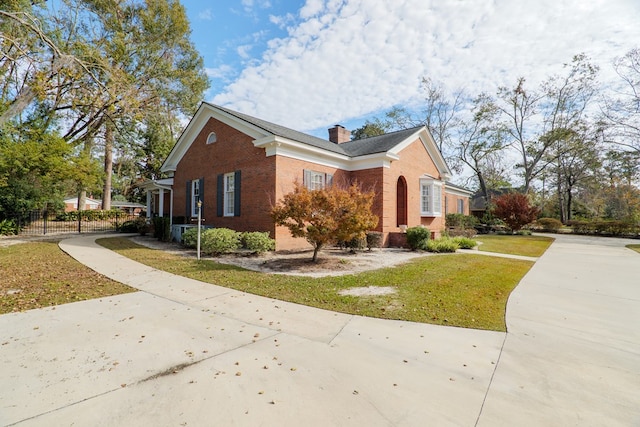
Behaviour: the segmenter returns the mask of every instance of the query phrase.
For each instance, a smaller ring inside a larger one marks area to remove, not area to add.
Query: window
[[[217,175],[216,198],[216,213],[218,217],[239,217],[241,209],[241,196],[240,192],[241,176],[241,171],[238,171]]]
[[[235,180],[234,173],[229,173],[224,175],[224,216],[234,216],[234,212]]]
[[[304,170],[303,181],[303,185],[310,190],[320,190],[324,188],[332,185],[333,175],[315,171],[311,170]]]
[[[192,180],[191,183],[191,216],[197,217],[198,213],[198,201],[201,201],[201,180]]]
[[[462,214],[464,214],[464,200],[462,199],[458,199],[457,202],[457,213]]]
[[[421,197],[421,216],[438,217],[442,216],[442,182],[431,179],[420,179]]]
[[[217,137],[215,133],[216,132],[211,132],[208,136],[206,142],[206,144],[212,144],[216,142],[217,141]]]

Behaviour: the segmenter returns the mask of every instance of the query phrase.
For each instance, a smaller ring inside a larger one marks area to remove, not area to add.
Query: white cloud
[[[228,80],[236,71],[230,66],[226,65],[221,65],[220,67],[214,68],[205,68],[205,72],[209,78],[218,79]]]
[[[301,18],[307,19],[318,14],[323,10],[324,6],[324,0],[307,0],[306,4],[302,7],[299,13]]]
[[[241,58],[246,60],[251,58],[250,53],[250,52],[252,48],[252,45],[239,45],[236,50],[238,54]]]
[[[285,14],[287,15],[281,16],[273,15],[269,15],[269,21],[273,24],[277,26],[278,28],[283,29],[295,20],[295,16],[290,13]]]
[[[242,0],[241,3],[245,12],[249,14],[253,13],[255,7],[257,7],[261,9],[267,9],[271,7],[272,5],[270,1],[271,0]]]
[[[198,14],[198,18],[201,20],[210,20],[214,17],[213,16],[211,9],[207,9],[200,11]]]
[[[514,84],[518,76],[525,76],[532,87],[557,71],[576,54],[584,52],[602,67],[602,80],[615,78],[609,62],[640,43],[640,3],[630,0],[537,0],[477,0],[464,2],[457,0],[407,0],[401,3],[393,0],[308,0],[299,12],[299,24],[289,28],[287,38],[269,40],[266,52],[258,62],[245,70],[212,101],[298,130],[312,130],[387,109],[395,105],[415,105],[423,97],[418,88],[422,77],[430,77],[451,89],[463,88],[474,93],[482,91],[494,92],[498,86]],[[270,17],[276,26],[285,21]]]

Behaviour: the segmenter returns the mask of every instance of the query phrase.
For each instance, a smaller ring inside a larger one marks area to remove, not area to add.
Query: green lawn
[[[526,256],[533,257],[538,257],[542,255],[555,239],[543,236],[500,235],[478,235],[475,240],[482,243],[478,246],[480,251],[492,252]]]
[[[626,247],[635,251],[639,253],[640,253],[640,244],[629,244],[631,245],[627,245]]]
[[[534,263],[526,261],[467,254],[453,254],[422,257],[403,265],[358,274],[334,277],[314,278],[260,273],[208,260],[196,260],[138,245],[125,238],[108,238],[97,240],[100,244],[130,258],[152,267],[205,282],[255,294],[340,312],[375,317],[501,331],[505,330],[505,309],[508,295]],[[339,290],[363,286],[391,286],[397,289],[397,293],[390,295],[359,297],[338,295]]]
[[[57,241],[17,244],[0,249],[0,314],[62,304],[136,291],[135,289],[111,280],[95,272],[76,261],[61,250]]]

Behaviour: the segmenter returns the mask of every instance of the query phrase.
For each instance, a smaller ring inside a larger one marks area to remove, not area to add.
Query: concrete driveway
[[[93,235],[66,239],[59,245],[74,258],[107,276],[141,290],[131,294],[0,316],[0,424],[27,426],[121,426],[299,426],[385,426],[640,425],[640,255],[624,248],[625,241],[617,239],[597,240],[560,236],[513,292],[507,310],[508,334],[350,316],[250,295],[153,270],[95,245]]]

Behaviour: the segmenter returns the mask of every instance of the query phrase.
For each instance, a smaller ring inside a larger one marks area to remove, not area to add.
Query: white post
[[[202,203],[200,200],[197,202],[198,212],[198,220],[197,218],[198,223],[197,228],[198,226],[197,237],[197,258],[198,262],[200,259],[200,255],[201,235],[201,209]]]
[[[146,216],[147,218],[151,218],[152,216],[152,199],[153,195],[151,190],[147,190],[147,197],[146,210],[147,208]]]
[[[159,190],[159,208],[158,206],[159,213],[159,217],[163,217],[164,215],[164,190],[165,189],[161,188]]]

